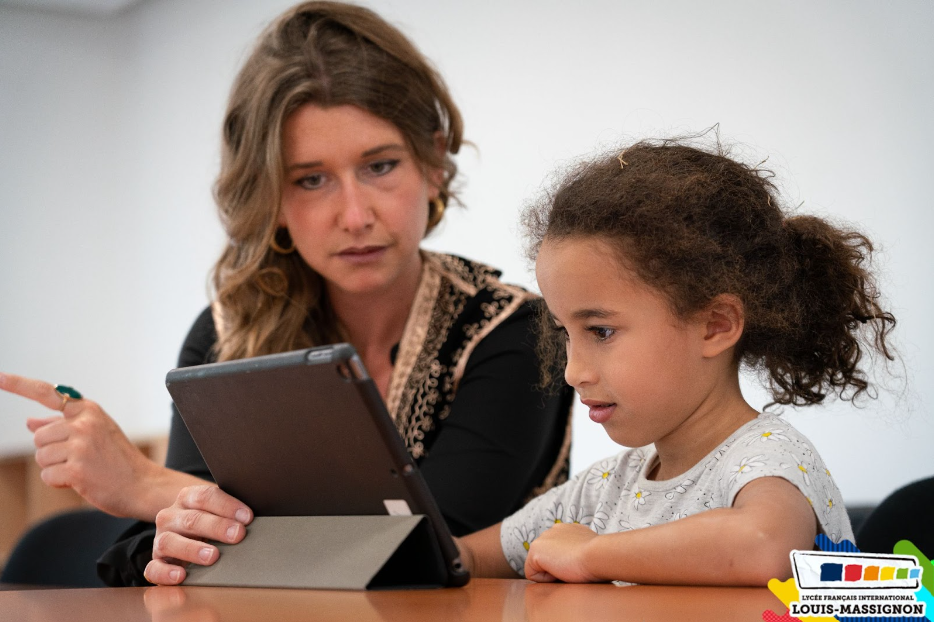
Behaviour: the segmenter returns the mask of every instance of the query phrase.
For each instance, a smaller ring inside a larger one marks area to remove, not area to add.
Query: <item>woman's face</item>
[[[279,224],[287,228],[298,251],[309,266],[324,278],[330,291],[354,294],[383,292],[402,282],[417,281],[421,265],[418,248],[427,226],[429,200],[438,196],[438,187],[429,183],[398,127],[355,106],[348,105],[326,108],[308,103],[294,112],[284,122],[282,139],[285,170]]]

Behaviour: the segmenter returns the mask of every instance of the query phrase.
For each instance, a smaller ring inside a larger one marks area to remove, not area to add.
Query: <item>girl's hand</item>
[[[558,580],[566,582],[583,583],[601,581],[595,575],[587,570],[585,559],[588,548],[598,536],[595,532],[582,524],[560,523],[546,530],[531,543],[524,570],[527,578],[539,582],[550,582]]]
[[[126,516],[152,521],[156,510],[144,508],[150,490],[146,483],[155,478],[162,468],[151,461],[131,443],[113,419],[94,401],[87,399],[64,398],[51,384],[42,381],[9,374],[0,374],[0,389],[25,397],[62,414],[43,418],[29,418],[26,422],[28,429],[33,432],[36,449],[35,459],[41,469],[41,479],[50,486],[61,488],[70,487],[94,506],[116,516]]]
[[[153,545],[152,561],[147,565],[144,575],[149,582],[162,585],[176,585],[185,581],[187,564],[212,565],[219,557],[219,549],[203,540],[212,540],[231,544],[240,542],[246,534],[246,527],[253,519],[252,511],[242,503],[213,485],[197,485],[182,489],[173,505],[159,512],[156,518],[157,530]]]

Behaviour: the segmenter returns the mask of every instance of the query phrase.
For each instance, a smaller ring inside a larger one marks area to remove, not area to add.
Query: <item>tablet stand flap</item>
[[[425,516],[381,516],[256,517],[247,528],[247,536],[237,545],[217,544],[221,555],[213,566],[190,566],[184,585],[287,588],[344,589],[392,588],[442,586],[446,580],[446,571],[440,551]]]

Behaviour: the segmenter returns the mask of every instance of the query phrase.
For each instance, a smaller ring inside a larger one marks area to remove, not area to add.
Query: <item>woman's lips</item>
[[[353,247],[341,251],[336,255],[341,259],[354,264],[364,264],[377,261],[384,255],[388,247],[384,246],[367,246],[365,247]]]
[[[615,403],[605,403],[588,400],[581,400],[589,409],[589,416],[594,423],[602,424],[608,421],[614,412],[616,405]]]

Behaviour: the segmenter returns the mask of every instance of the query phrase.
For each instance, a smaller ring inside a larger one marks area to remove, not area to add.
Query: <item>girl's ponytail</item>
[[[786,255],[794,266],[787,288],[784,314],[787,320],[784,338],[776,340],[761,352],[747,350],[746,357],[761,358],[761,365],[767,372],[776,403],[804,405],[822,402],[829,392],[834,392],[847,399],[853,399],[868,390],[869,383],[860,363],[868,349],[875,349],[891,360],[894,356],[886,338],[896,323],[893,315],[883,310],[879,303],[880,295],[869,267],[873,250],[870,240],[856,231],[836,227],[825,220],[814,216],[791,216],[783,221],[782,228],[788,247]]]

